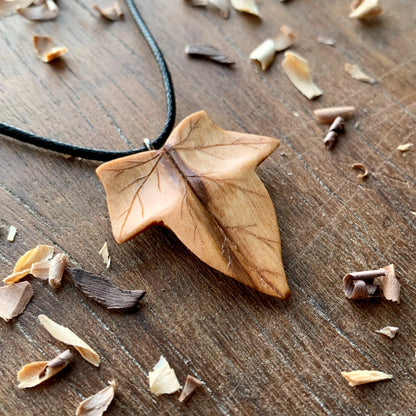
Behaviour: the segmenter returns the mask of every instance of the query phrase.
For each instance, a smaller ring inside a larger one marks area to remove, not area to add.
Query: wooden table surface
[[[173,76],[177,99],[177,121],[202,108],[224,129],[276,137],[282,146],[257,169],[275,206],[281,232],[283,259],[292,295],[286,302],[263,295],[210,268],[187,250],[171,231],[156,227],[119,246],[111,232],[104,190],[94,171],[98,163],[63,156],[0,137],[0,255],[2,276],[10,274],[19,256],[39,244],[48,244],[69,255],[73,265],[101,274],[123,288],[147,290],[139,311],[130,314],[112,313],[82,296],[67,280],[58,291],[33,278],[34,297],[23,314],[8,323],[0,321],[0,415],[72,415],[81,400],[106,386],[108,379],[117,381],[116,397],[106,415],[408,415],[416,400],[415,357],[416,340],[415,229],[416,193],[415,147],[402,154],[396,146],[416,142],[415,3],[410,0],[383,1],[384,15],[369,21],[349,20],[349,0],[258,1],[264,18],[260,20],[233,10],[226,21],[213,9],[193,8],[183,1],[136,2],[164,53]],[[54,22],[34,23],[15,15],[0,20],[0,120],[47,137],[79,145],[114,150],[141,146],[144,137],[156,137],[166,118],[164,94],[159,71],[123,2],[125,21],[110,23],[97,19],[90,0],[59,1],[60,16]],[[18,390],[16,375],[23,363],[50,359],[65,348],[39,325],[37,316],[42,313],[74,330],[100,353],[102,361],[98,369],[77,357],[73,363],[53,380],[33,389]],[[268,37],[275,36],[284,23],[298,34],[292,49],[309,60],[313,78],[325,93],[311,102],[294,89],[281,68],[282,53],[265,73],[248,60],[251,50]],[[345,299],[341,278],[348,272],[382,267],[394,262],[402,288],[401,304],[380,299],[359,303]],[[184,406],[175,395],[156,397],[149,392],[147,375],[161,355],[166,356],[182,384],[189,373],[206,383]],[[314,120],[313,109],[335,105],[353,105],[358,109],[332,152],[321,143],[329,127]],[[30,40],[33,34],[47,35],[70,49],[64,59],[49,65],[36,60]],[[187,57],[183,51],[187,44],[214,44],[237,63],[231,68]],[[359,369],[373,369],[393,374],[393,380],[352,388],[339,373]],[[343,70],[346,62],[356,64],[377,81],[373,86],[354,80]],[[112,265],[107,271],[97,251],[107,240]],[[351,164],[364,163],[371,173],[367,181],[360,181]],[[374,332],[387,325],[401,328],[394,340]],[[318,34],[335,38],[335,48],[316,42]],[[6,240],[9,225],[17,226],[18,233],[13,243]]]

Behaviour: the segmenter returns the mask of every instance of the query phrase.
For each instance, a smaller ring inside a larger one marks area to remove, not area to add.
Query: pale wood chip
[[[379,4],[379,0],[352,0],[351,7],[352,11],[349,15],[350,18],[354,18],[365,19],[373,17],[378,15],[382,13],[382,9]]]
[[[26,281],[0,287],[0,317],[7,321],[12,319],[22,313],[31,299],[34,293],[32,288],[29,282]]]
[[[106,241],[100,250],[99,253],[100,254],[102,258],[104,263],[105,263],[107,267],[107,269],[110,264],[110,257],[107,243]]]
[[[382,334],[390,338],[394,338],[399,329],[398,327],[388,326],[374,332]]]
[[[213,7],[217,8],[220,15],[222,17],[225,19],[228,19],[230,14],[230,9],[229,5],[228,0],[209,0],[208,3],[208,4],[213,6]]]
[[[345,119],[351,116],[355,111],[355,107],[351,106],[340,106],[336,107],[331,107],[314,110],[314,114],[317,120],[323,123],[332,123],[337,117],[341,117]]]
[[[10,242],[13,242],[15,238],[17,232],[17,228],[15,226],[11,225],[10,226],[8,232],[7,240]]]
[[[292,45],[296,37],[292,29],[285,25],[280,28],[280,35],[276,38],[274,40],[274,47],[277,53],[287,49],[288,48]]]
[[[98,367],[100,362],[100,359],[97,353],[84,341],[80,338],[72,331],[68,328],[56,323],[45,315],[39,315],[38,318],[41,323],[45,328],[53,337],[62,342],[66,344],[74,347],[81,355],[85,360]]]
[[[369,175],[369,171],[367,167],[364,164],[360,163],[356,163],[350,166],[353,167],[351,168],[362,171],[361,172],[361,173],[356,176],[363,181],[367,179]]]
[[[46,260],[32,264],[30,271],[31,275],[42,280],[48,280],[49,276],[49,272],[50,268],[51,260]]]
[[[35,263],[50,259],[53,255],[54,248],[51,246],[43,245],[39,245],[31,250],[27,252],[22,256],[20,257],[15,266],[13,273],[4,279],[3,282],[8,284],[17,282],[22,278],[29,274],[31,270],[32,264]]]
[[[411,143],[407,143],[405,144],[400,145],[397,147],[397,151],[398,150],[402,152],[406,152],[414,145]]]
[[[186,402],[197,388],[203,385],[203,382],[196,378],[191,375],[188,375],[186,379],[184,387],[178,399],[182,403]]]
[[[153,371],[149,372],[149,384],[151,392],[158,396],[164,394],[170,394],[174,393],[180,389],[181,387],[176,376],[175,372],[169,365],[166,359],[162,355],[157,364],[154,366]]]
[[[285,53],[285,58],[282,64],[284,70],[286,74],[295,87],[310,100],[319,96],[323,93],[320,89],[311,79],[309,70],[308,61],[299,55],[289,51]]]
[[[348,382],[350,386],[356,386],[364,384],[393,378],[393,375],[387,374],[379,371],[359,370],[348,372],[340,372]]]
[[[68,350],[66,350],[50,361],[45,361],[33,362],[22,367],[18,373],[17,378],[20,383],[17,387],[21,389],[34,387],[49,379],[62,370],[73,360],[73,354]]]
[[[109,382],[109,386],[101,390],[97,393],[89,397],[80,403],[76,411],[76,416],[101,416],[107,409],[111,403],[114,397],[116,384],[114,380]]]
[[[95,10],[103,17],[109,20],[114,21],[118,21],[123,19],[123,13],[120,6],[118,2],[117,1],[112,4],[112,5],[102,8],[95,4],[91,7]]]
[[[230,0],[233,8],[239,11],[254,15],[258,17],[261,17],[260,11],[257,5],[255,0]]]
[[[54,46],[54,43],[49,36],[38,36],[34,35],[33,38],[33,43],[35,52],[39,59],[43,62],[48,63],[62,56],[67,52],[67,48],[64,46]]]
[[[336,42],[333,38],[324,36],[322,35],[318,35],[316,39],[318,43],[319,43],[330,46],[335,46]]]
[[[16,9],[16,12],[23,17],[29,20],[38,21],[46,21],[55,19],[59,14],[59,9],[56,3],[52,0],[46,0],[31,7],[25,7],[27,8],[20,7]]]
[[[383,268],[386,272],[386,274],[380,278],[383,295],[385,299],[390,300],[394,302],[400,303],[400,292],[401,286],[399,282],[396,277],[395,268],[394,264],[391,264]]]
[[[364,73],[358,65],[349,63],[345,63],[344,67],[346,72],[354,79],[363,82],[373,84],[376,82],[373,78]]]
[[[252,51],[249,57],[252,61],[259,63],[263,71],[267,69],[275,59],[276,52],[273,39],[267,39],[263,42]]]
[[[0,0],[0,17],[5,17],[10,15],[14,13],[16,13],[16,9],[20,7],[25,8],[31,5],[33,1],[34,0]]]
[[[63,275],[64,271],[68,261],[68,257],[63,253],[59,253],[51,260],[50,265],[48,277],[48,281],[50,286],[55,289],[59,288],[61,286],[61,282]]]

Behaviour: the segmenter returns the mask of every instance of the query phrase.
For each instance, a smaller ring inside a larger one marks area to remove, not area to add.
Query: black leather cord
[[[143,147],[127,151],[108,151],[90,148],[85,148],[56,141],[45,138],[6,124],[0,122],[0,134],[7,136],[20,141],[60,153],[92,160],[107,161],[136,153],[147,151],[147,147]],[[153,148],[158,149],[163,146],[174,126],[175,120],[176,110],[174,89],[170,73],[162,53],[140,14],[133,0],[125,0],[132,16],[152,52],[161,72],[166,95],[167,107],[167,118],[164,126],[157,138],[150,142]]]

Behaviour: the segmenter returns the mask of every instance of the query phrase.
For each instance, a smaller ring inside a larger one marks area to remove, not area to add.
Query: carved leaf
[[[280,236],[273,204],[263,184],[255,172],[255,168],[278,147],[279,142],[271,138],[222,130],[211,121],[204,111],[188,116],[175,128],[163,148],[114,160],[99,167],[96,172],[105,186],[114,236],[119,243],[125,242],[147,228],[157,224],[170,228],[189,249],[207,264],[247,285],[267,294],[281,298],[288,298],[289,292],[282,263]]]

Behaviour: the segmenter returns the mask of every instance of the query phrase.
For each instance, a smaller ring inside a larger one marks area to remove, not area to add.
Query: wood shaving
[[[382,14],[382,9],[379,4],[379,0],[352,0],[351,7],[352,11],[349,15],[350,18],[354,18],[365,19],[373,17]]]
[[[400,145],[397,147],[397,151],[398,150],[402,152],[406,152],[414,145],[411,143],[407,143],[405,144]]]
[[[398,327],[388,326],[374,332],[382,334],[390,338],[394,338],[396,335],[399,329]]]
[[[341,372],[344,378],[348,381],[350,386],[356,386],[364,384],[393,378],[393,375],[387,374],[379,371],[359,370],[348,372]]]
[[[48,280],[49,276],[50,265],[51,261],[49,260],[44,260],[46,261],[39,262],[32,264],[30,271],[31,275],[42,280]]]
[[[318,35],[316,39],[318,43],[319,43],[330,46],[335,46],[336,42],[333,38],[328,37],[320,35]]]
[[[194,377],[190,375],[188,375],[186,379],[184,387],[178,399],[182,403],[186,402],[197,388],[203,385],[203,382]]]
[[[66,265],[68,261],[68,257],[62,253],[58,253],[50,262],[50,266],[48,276],[48,281],[50,286],[55,289],[59,288],[61,286],[61,282]]]
[[[196,7],[203,6],[212,6],[217,9],[221,17],[225,18],[223,19],[228,19],[230,14],[230,9],[229,4],[227,0],[191,0],[191,5]]]
[[[18,373],[17,378],[20,383],[17,387],[21,389],[35,387],[52,377],[66,367],[73,359],[72,353],[68,350],[66,350],[50,361],[45,361],[33,362],[22,367]]]
[[[331,123],[339,116],[345,119],[351,116],[355,111],[355,107],[351,106],[340,106],[338,107],[331,107],[314,110],[314,114],[317,120],[323,123]]]
[[[286,74],[295,87],[310,100],[319,96],[323,93],[320,89],[311,79],[309,70],[308,61],[299,55],[289,51],[285,53],[285,58],[282,64],[284,70]]]
[[[99,276],[81,269],[73,269],[71,268],[66,271],[77,287],[81,290],[83,294],[110,310],[119,311],[130,311],[138,307],[138,302],[142,299],[146,292],[141,290],[134,290],[130,291],[119,288],[108,281]]]
[[[0,0],[0,17],[5,17],[10,15],[16,13],[16,9],[20,7],[25,8],[32,4],[33,0]]]
[[[114,21],[118,21],[123,19],[123,13],[120,6],[118,2],[117,1],[112,4],[112,5],[102,8],[95,4],[91,7],[95,10],[103,17],[109,20]]]
[[[29,274],[31,270],[32,264],[46,260],[50,259],[53,255],[54,249],[52,246],[43,245],[39,245],[21,256],[16,264],[12,275],[10,275],[3,280],[3,282],[8,284],[17,282],[18,281]]]
[[[7,239],[9,242],[14,242],[15,237],[17,232],[17,228],[15,226],[11,225],[9,228],[8,232]]]
[[[267,39],[263,42],[252,51],[249,57],[252,61],[255,61],[260,64],[262,71],[266,70],[273,62],[275,58],[276,52],[273,39]]]
[[[12,285],[8,285],[0,287],[0,317],[6,321],[6,322],[12,319],[22,313],[31,299],[34,293],[32,288],[29,282],[25,281],[26,282],[20,282]]]
[[[100,250],[99,253],[100,254],[102,258],[104,263],[106,264],[106,268],[109,268],[111,263],[111,259],[109,253],[107,242],[106,241]]]
[[[359,170],[362,172],[356,176],[358,177],[358,178],[364,181],[365,180],[368,178],[369,174],[368,168],[363,164],[359,163],[356,163],[351,166],[354,169]]]
[[[38,36],[34,35],[32,39],[33,39],[33,43],[36,55],[43,62],[48,63],[62,56],[67,52],[67,48],[64,46],[54,46],[54,43],[49,36]]]
[[[29,20],[38,21],[46,21],[55,19],[59,14],[59,9],[56,3],[52,0],[44,0],[36,5],[29,7],[18,7],[16,10],[17,13],[23,17]]]
[[[261,18],[260,10],[259,9],[255,1],[256,0],[230,0],[233,8],[239,11],[254,15],[260,18]]]
[[[114,397],[116,384],[114,380],[109,382],[109,386],[101,390],[97,393],[89,397],[80,403],[76,411],[76,416],[101,416],[107,409],[111,403]]]
[[[274,40],[274,47],[276,52],[280,52],[285,50],[291,46],[292,46],[296,37],[293,31],[289,27],[284,25],[280,29],[280,35],[276,38]]]
[[[375,80],[363,72],[359,66],[354,64],[349,63],[345,63],[344,67],[346,72],[354,79],[363,82],[373,84],[375,83]]]
[[[216,48],[211,46],[201,45],[188,45],[185,49],[185,53],[192,57],[199,58],[207,59],[221,64],[228,65],[233,65],[235,61],[233,61]]]
[[[162,355],[157,364],[154,366],[153,371],[149,372],[149,384],[151,392],[157,396],[164,394],[170,394],[174,393],[180,389],[181,387],[176,376],[175,372],[169,365],[166,359]]]
[[[81,355],[85,360],[98,367],[100,362],[100,359],[97,353],[85,342],[80,338],[72,331],[68,328],[58,324],[49,318],[45,315],[39,315],[38,318],[40,322],[51,335],[56,339],[66,344],[74,347]]]
[[[400,294],[401,286],[399,282],[396,277],[395,268],[394,263],[382,268],[387,272],[384,276],[380,277],[380,282],[382,289],[384,298],[391,301],[395,302],[400,303]]]

